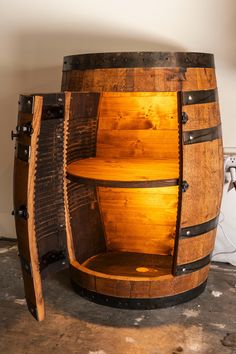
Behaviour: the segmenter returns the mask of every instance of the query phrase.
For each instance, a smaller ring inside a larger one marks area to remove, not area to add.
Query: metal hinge
[[[64,116],[64,105],[60,103],[56,104],[52,104],[48,105],[45,104],[43,107],[42,114],[42,120],[53,119],[63,118]]]
[[[12,215],[14,215],[16,217],[20,217],[24,219],[27,219],[28,218],[28,214],[27,207],[24,205],[22,205],[18,208],[20,209],[15,209],[12,211]]]
[[[32,276],[31,265],[31,263],[26,260],[20,253],[19,256],[21,263],[23,269],[31,276]]]
[[[34,97],[32,96],[27,96],[21,95],[19,98],[18,106],[18,110],[19,112],[32,114],[33,113],[34,105]]]
[[[182,180],[182,192],[186,192],[188,190],[189,186],[188,182],[184,180],[183,182]]]
[[[32,304],[30,300],[26,298],[27,306],[30,312],[37,321],[38,319],[38,313],[36,305]]]
[[[181,118],[182,124],[186,124],[188,120],[188,114],[186,112],[182,112],[182,114]]]
[[[30,146],[28,145],[23,145],[18,143],[17,146],[17,158],[23,161],[24,161],[28,162],[30,158]]]
[[[53,250],[51,251],[50,251],[41,257],[40,262],[40,271],[41,271],[51,264],[57,262],[61,261],[61,262],[63,265],[66,264],[66,252],[62,250],[59,251]]]
[[[26,124],[22,125],[17,125],[16,128],[16,132],[15,134],[12,130],[11,133],[11,139],[17,138],[22,134],[28,135],[28,136],[32,135],[33,131],[33,128],[31,122],[27,122]]]

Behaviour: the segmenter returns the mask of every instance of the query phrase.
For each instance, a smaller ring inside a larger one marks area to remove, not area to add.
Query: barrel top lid
[[[214,68],[214,58],[213,54],[192,52],[114,52],[110,53],[96,53],[73,55],[64,57],[63,71],[74,70],[86,70],[112,68],[136,68],[157,67],[161,67],[202,68]]]

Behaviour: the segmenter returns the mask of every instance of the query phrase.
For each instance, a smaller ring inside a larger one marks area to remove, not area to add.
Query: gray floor
[[[110,308],[95,304],[84,299],[75,294],[70,286],[67,270],[46,280],[44,290],[47,315],[46,320],[40,323],[36,322],[28,312],[25,304],[22,280],[16,246],[0,242],[0,261],[1,298],[0,307],[1,317],[0,328],[1,332],[0,343],[0,354],[7,354],[46,353],[68,354],[72,353],[91,354],[173,354],[184,353],[231,354],[236,353],[236,268],[225,264],[216,263],[212,265],[208,283],[206,291],[198,298],[187,303],[166,309],[145,311],[123,310]]]

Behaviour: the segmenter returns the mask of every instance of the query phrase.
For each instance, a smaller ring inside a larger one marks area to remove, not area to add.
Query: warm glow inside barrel
[[[67,92],[68,108],[66,122],[66,162],[67,180],[66,189],[67,211],[67,228],[71,245],[69,251],[72,283],[80,294],[95,301],[113,306],[133,308],[151,308],[171,305],[191,299],[201,293],[205,287],[209,269],[210,255],[213,248],[221,201],[223,178],[223,159],[220,118],[213,55],[201,53],[172,53],[139,52],[135,53],[105,53],[70,56],[65,58],[63,72],[62,89]]]

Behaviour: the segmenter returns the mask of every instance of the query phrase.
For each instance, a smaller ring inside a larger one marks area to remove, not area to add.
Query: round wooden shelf
[[[160,255],[137,253],[117,251],[112,251],[110,252],[102,253],[94,256],[90,258],[81,265],[91,270],[109,275],[127,276],[138,277],[155,277],[164,275],[171,274],[172,260],[172,256]]]
[[[117,187],[141,187],[148,188],[152,187],[171,186],[178,185],[179,167],[178,161],[174,160],[146,159],[106,159],[96,157],[92,158],[82,159],[72,163],[67,166],[67,177],[72,180],[80,183],[93,184],[98,186]]]

